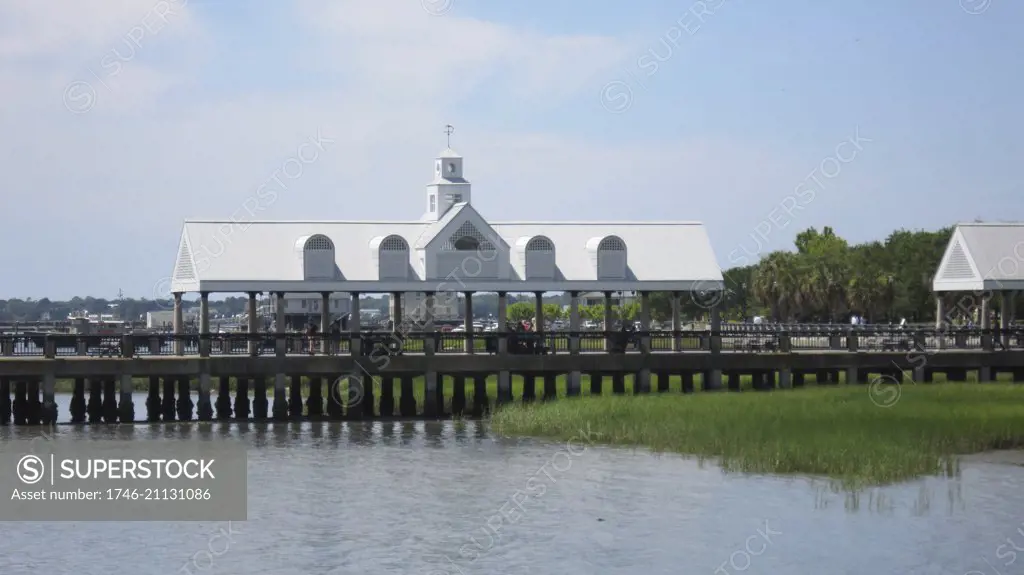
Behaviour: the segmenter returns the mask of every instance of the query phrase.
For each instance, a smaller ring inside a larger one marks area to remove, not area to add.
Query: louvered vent
[[[175,268],[174,279],[183,280],[195,280],[195,270],[193,265],[192,258],[187,242],[182,238],[179,249],[178,257]]]
[[[975,277],[965,252],[959,241],[955,240],[945,267],[942,279],[947,280],[973,279]]]

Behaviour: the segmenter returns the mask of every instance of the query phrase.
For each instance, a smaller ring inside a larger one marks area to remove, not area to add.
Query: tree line
[[[809,228],[796,235],[793,251],[778,251],[767,254],[756,264],[724,270],[725,291],[720,294],[685,294],[681,301],[681,316],[687,320],[705,320],[712,304],[720,307],[724,319],[737,321],[759,316],[782,322],[842,322],[855,313],[871,323],[896,322],[905,317],[909,322],[929,322],[935,319],[935,303],[932,291],[932,279],[953,231],[952,227],[931,231],[896,230],[884,240],[851,245],[827,226],[821,230]],[[88,297],[76,297],[66,301],[54,301],[47,298],[0,300],[0,322],[62,320],[71,312],[114,313],[125,319],[143,319],[146,312],[172,309],[172,301],[127,298],[114,300]],[[211,301],[211,313],[234,317],[246,311],[247,297],[231,297]],[[534,314],[533,296],[510,296],[508,315],[513,320],[531,319]],[[671,298],[669,293],[651,293],[650,298],[652,319],[665,322],[671,319]],[[545,317],[551,319],[567,319],[568,293],[544,297]],[[493,294],[480,294],[473,299],[476,314],[497,316],[497,297]],[[639,302],[628,300],[613,310],[614,318],[633,321],[640,315]],[[599,321],[604,320],[604,307],[600,306],[581,306],[581,319]],[[360,308],[387,311],[387,297],[363,298]],[[998,299],[992,307],[998,309]]]

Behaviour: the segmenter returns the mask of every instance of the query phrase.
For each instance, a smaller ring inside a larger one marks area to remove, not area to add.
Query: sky
[[[774,249],[789,249],[799,230],[828,225],[853,243],[885,238],[893,229],[934,229],[958,222],[1024,220],[1024,191],[1018,171],[1023,152],[1020,59],[1024,52],[1024,3],[1007,0],[904,0],[897,2],[707,0],[700,2],[401,0],[0,0],[0,242],[0,297],[162,296],[154,286],[172,272],[183,219],[419,219],[435,156],[446,146],[444,126],[453,124],[452,147],[463,155],[476,209],[491,220],[702,220],[722,268],[748,264]],[[272,200],[256,191],[284,169],[292,173]]]

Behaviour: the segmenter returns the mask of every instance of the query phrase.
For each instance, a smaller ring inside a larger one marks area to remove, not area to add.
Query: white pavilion
[[[1014,322],[1016,313],[1016,301],[1024,286],[1024,222],[980,223],[957,223],[933,280],[933,291],[936,297],[936,327],[940,328],[951,320],[955,314],[970,313],[977,295],[980,328],[991,329],[989,313],[991,298],[998,297],[1000,301],[1000,328],[1006,330]],[[943,294],[962,294],[951,310],[945,310]]]
[[[499,316],[504,314],[508,293],[536,293],[538,310],[544,292],[570,292],[573,310],[578,310],[578,295],[584,292],[603,292],[608,300],[616,292],[636,292],[644,308],[650,291],[674,292],[678,318],[678,300],[692,290],[715,291],[724,289],[723,277],[703,224],[696,222],[653,222],[489,221],[473,207],[471,183],[466,179],[464,158],[448,147],[433,161],[433,175],[423,199],[425,212],[417,221],[339,221],[333,220],[237,222],[230,220],[185,220],[170,288],[175,298],[175,318],[180,317],[182,293],[200,293],[201,332],[208,331],[208,294],[248,292],[251,323],[255,320],[256,294],[277,294],[278,317],[283,319],[285,297],[321,297],[324,325],[333,311],[349,311],[358,325],[358,294],[390,294],[392,318],[427,317],[437,297],[461,296],[470,328],[473,292],[498,292]]]

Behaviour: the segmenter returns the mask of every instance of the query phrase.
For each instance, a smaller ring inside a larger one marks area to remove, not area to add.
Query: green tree
[[[525,302],[518,302],[508,305],[506,312],[508,320],[513,321],[523,321],[530,320],[535,315],[535,308],[533,304],[523,301]]]

